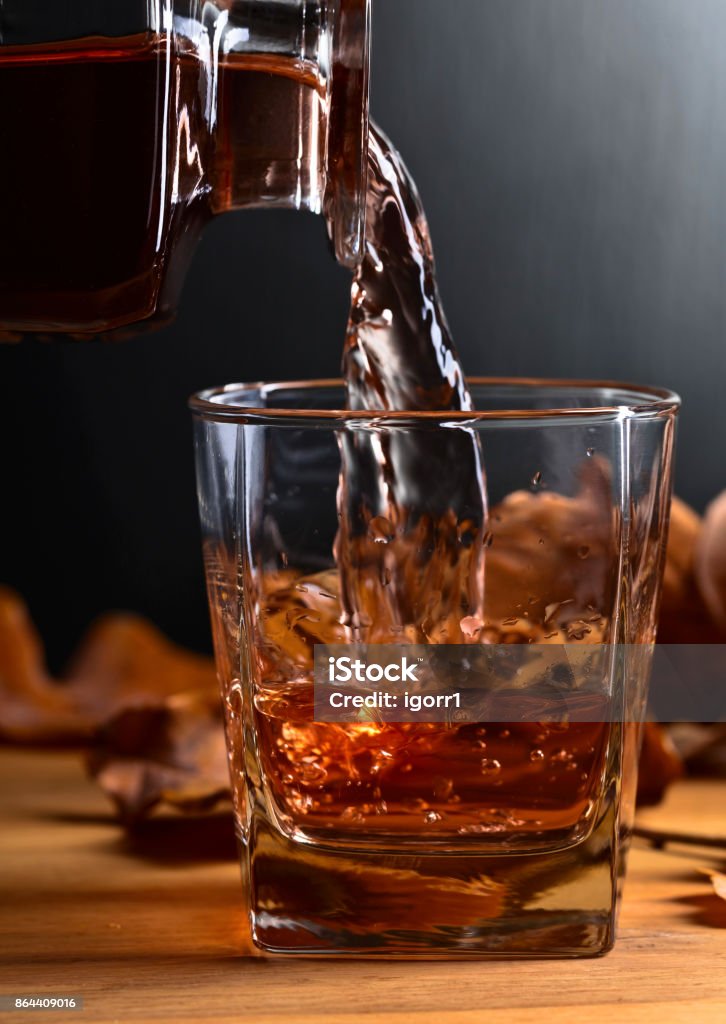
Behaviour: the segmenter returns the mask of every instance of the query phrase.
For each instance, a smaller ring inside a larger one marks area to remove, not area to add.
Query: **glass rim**
[[[588,406],[540,408],[516,408],[456,411],[447,410],[357,410],[329,408],[279,408],[272,406],[248,406],[222,403],[218,400],[226,395],[264,393],[272,395],[277,391],[299,391],[330,390],[344,387],[343,379],[337,378],[228,384],[223,386],[205,389],[191,396],[188,404],[194,415],[204,420],[262,424],[299,422],[309,426],[316,421],[345,424],[392,424],[431,423],[444,425],[499,421],[585,418],[605,420],[641,418],[658,418],[664,415],[677,413],[681,406],[680,396],[670,389],[638,385],[621,381],[555,378],[467,377],[467,383],[475,388],[487,387],[493,390],[511,388],[526,392],[549,389],[574,392],[613,393],[630,401]]]

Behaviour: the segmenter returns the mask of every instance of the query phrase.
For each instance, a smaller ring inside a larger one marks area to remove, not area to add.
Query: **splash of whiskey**
[[[348,430],[341,438],[342,468],[339,492],[340,529],[336,543],[336,559],[341,574],[345,624],[353,639],[370,641],[455,642],[472,638],[460,624],[479,621],[483,602],[484,536],[486,517],[486,489],[479,445],[475,432],[463,426],[446,428],[412,416],[398,427],[377,428],[375,424]],[[349,408],[371,411],[465,411],[474,408],[439,297],[429,229],[417,188],[399,155],[382,131],[371,127],[364,256],[354,278],[343,365]]]

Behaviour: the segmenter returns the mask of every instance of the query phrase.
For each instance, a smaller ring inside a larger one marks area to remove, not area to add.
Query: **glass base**
[[[613,946],[618,884],[616,828],[612,806],[601,816],[590,837],[567,849],[549,854],[448,855],[334,852],[300,844],[282,836],[262,813],[252,814],[250,844],[243,847],[243,864],[248,883],[251,932],[255,945],[265,953],[363,957],[482,958],[542,957],[561,958],[601,956]]]

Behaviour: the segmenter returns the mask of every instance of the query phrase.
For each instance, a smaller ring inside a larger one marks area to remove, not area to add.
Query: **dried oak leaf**
[[[58,743],[88,740],[93,731],[94,723],[82,712],[69,688],[56,684],[49,676],[45,667],[43,646],[31,620],[26,606],[20,597],[8,588],[0,587],[0,738],[19,742]]]
[[[696,562],[698,549],[701,544],[704,525],[700,516],[684,502],[674,496],[671,506],[670,522],[665,564],[658,634],[658,642],[669,644],[692,643],[717,643],[723,641],[723,634],[712,618],[696,579]]]
[[[487,551],[486,565],[485,612],[487,620],[500,621],[516,614],[521,602],[526,601],[529,620],[550,623],[555,617],[549,610],[561,604],[565,618],[574,618],[590,605],[600,606],[617,555],[610,511],[611,506],[609,468],[604,462],[594,460],[581,469],[579,493],[572,498],[548,492],[534,494],[523,491],[511,493],[491,511],[492,544]]]
[[[639,806],[650,806],[658,804],[663,798],[669,785],[683,775],[683,762],[669,735],[663,727],[655,723],[645,723],[638,771],[637,802]]]
[[[211,695],[218,700],[218,684],[213,659],[186,650],[172,643],[155,627],[141,617],[129,614],[111,614],[101,618],[91,627],[70,664],[67,675],[80,705],[104,722],[111,714],[133,702],[197,691]]]
[[[161,702],[126,708],[113,717],[100,732],[98,745],[89,757],[89,771],[116,806],[120,816],[126,824],[134,824],[162,802],[185,812],[194,813],[209,810],[229,794],[229,783],[226,751],[219,698],[206,692],[175,695]]]
[[[118,710],[132,704],[183,692],[202,691],[217,695],[216,675],[212,659],[188,652],[174,645],[155,628],[140,617],[128,614],[106,615],[92,626],[61,682],[52,679],[45,666],[43,647],[22,599],[9,588],[0,588],[0,738],[16,742],[37,743],[84,743],[91,739],[100,725]]]
[[[694,573],[697,586],[713,621],[721,631],[726,631],[726,492],[724,492],[707,507],[702,530],[696,545],[694,564]]]

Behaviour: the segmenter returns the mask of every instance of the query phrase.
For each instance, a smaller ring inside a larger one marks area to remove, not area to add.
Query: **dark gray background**
[[[468,373],[611,377],[672,386],[684,396],[677,479],[678,492],[700,508],[726,484],[723,407],[726,376],[726,2],[716,0],[375,0],[373,114],[397,142],[419,183],[431,221],[443,297]],[[67,655],[94,614],[108,608],[132,608],[149,616],[176,639],[204,649],[208,644],[186,397],[193,389],[233,380],[328,375],[336,372],[347,310],[348,278],[331,260],[321,224],[311,217],[257,212],[222,217],[210,227],[197,253],[176,326],[158,335],[116,345],[29,345],[0,349],[4,540],[0,578],[26,595],[56,665]]]

